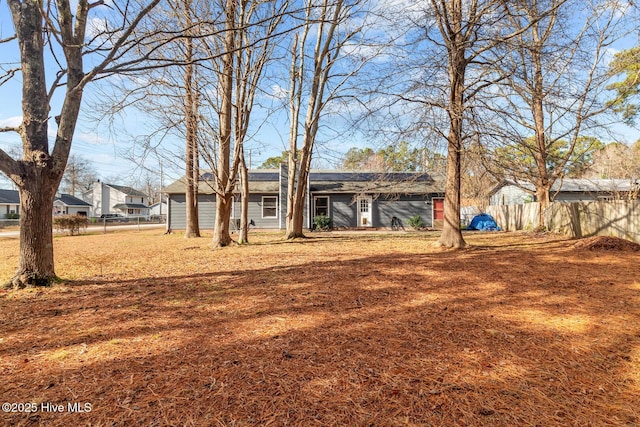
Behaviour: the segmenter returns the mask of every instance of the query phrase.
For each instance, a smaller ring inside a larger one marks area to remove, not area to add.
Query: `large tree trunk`
[[[460,143],[461,120],[452,120],[452,126],[449,136],[446,175],[445,194],[444,217],[443,231],[438,242],[439,245],[450,248],[462,248],[466,246],[465,242],[462,235],[460,225],[460,206],[461,202],[460,195],[461,171],[461,141]]]
[[[539,229],[543,230],[546,228],[545,221],[545,212],[549,205],[550,201],[550,186],[547,184],[543,184],[540,179],[536,184],[536,198],[540,205],[539,216]]]
[[[293,175],[289,170],[289,177],[293,177],[295,184],[295,189],[293,197],[291,201],[292,205],[292,210],[287,212],[289,221],[287,224],[286,239],[300,238],[305,237],[303,230],[304,226],[304,211],[307,189],[307,185],[311,162],[312,150],[312,144],[307,143],[307,138],[316,136],[307,131],[305,133],[303,145],[301,152],[300,165],[296,173],[294,162],[294,166]],[[289,188],[291,188],[291,182],[289,182]],[[288,163],[291,165],[291,161]]]
[[[298,177],[298,182],[295,189],[294,196],[292,200],[292,211],[288,213],[290,217],[287,227],[285,238],[288,239],[301,238],[305,237],[303,232],[304,222],[304,205],[306,197],[305,185],[308,174],[304,173],[301,170]]]
[[[453,46],[450,50],[450,61],[449,65],[450,83],[449,106],[448,112],[450,120],[448,143],[445,194],[444,218],[443,231],[437,244],[449,248],[464,248],[466,244],[463,238],[460,225],[461,166],[463,114],[465,106],[464,94],[465,84],[466,61],[464,47],[464,43],[454,38],[452,42]],[[461,17],[455,21],[456,26],[460,27]],[[459,31],[455,36],[460,37]],[[461,11],[460,6],[456,10]]]
[[[26,287],[47,286],[55,279],[52,227],[52,206],[57,186],[56,181],[42,177],[26,180],[25,185],[19,187],[21,213],[20,218],[20,252],[19,265],[15,274],[6,286],[17,289]]]
[[[212,244],[212,248],[219,248],[229,246],[232,242],[230,231],[230,217],[231,197],[223,197],[218,195],[216,198],[216,215],[214,233]]]

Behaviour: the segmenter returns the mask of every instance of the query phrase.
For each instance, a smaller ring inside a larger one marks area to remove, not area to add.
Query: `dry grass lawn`
[[[499,233],[466,235],[472,249],[446,252],[432,247],[435,234],[315,234],[309,239],[284,244],[276,234],[253,235],[253,245],[210,251],[208,238],[189,240],[155,231],[55,238],[57,273],[69,281],[48,289],[0,292],[0,402],[28,403],[37,413],[0,412],[0,424],[15,426],[640,426],[640,252],[582,249],[560,236]],[[17,263],[17,239],[0,239],[0,282],[9,278]],[[15,404],[9,410],[26,408]]]

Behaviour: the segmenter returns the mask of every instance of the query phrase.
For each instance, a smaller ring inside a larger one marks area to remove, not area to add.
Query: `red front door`
[[[432,198],[433,208],[433,227],[437,229],[442,229],[444,222],[444,198]]]

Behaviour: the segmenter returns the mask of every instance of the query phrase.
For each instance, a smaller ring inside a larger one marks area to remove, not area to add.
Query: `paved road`
[[[133,230],[144,229],[163,229],[167,226],[164,224],[128,224],[124,225],[107,225],[107,232],[114,230]],[[19,231],[0,231],[0,238],[7,237],[12,237],[16,238],[19,237]],[[93,225],[86,228],[88,232],[104,232],[104,226]],[[54,234],[58,232],[54,230]]]

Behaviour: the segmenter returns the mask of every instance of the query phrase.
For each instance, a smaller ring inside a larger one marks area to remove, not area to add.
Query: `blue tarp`
[[[500,231],[501,229],[497,224],[493,217],[490,215],[485,213],[481,213],[483,214],[476,215],[472,220],[468,227],[469,230],[496,231]]]

